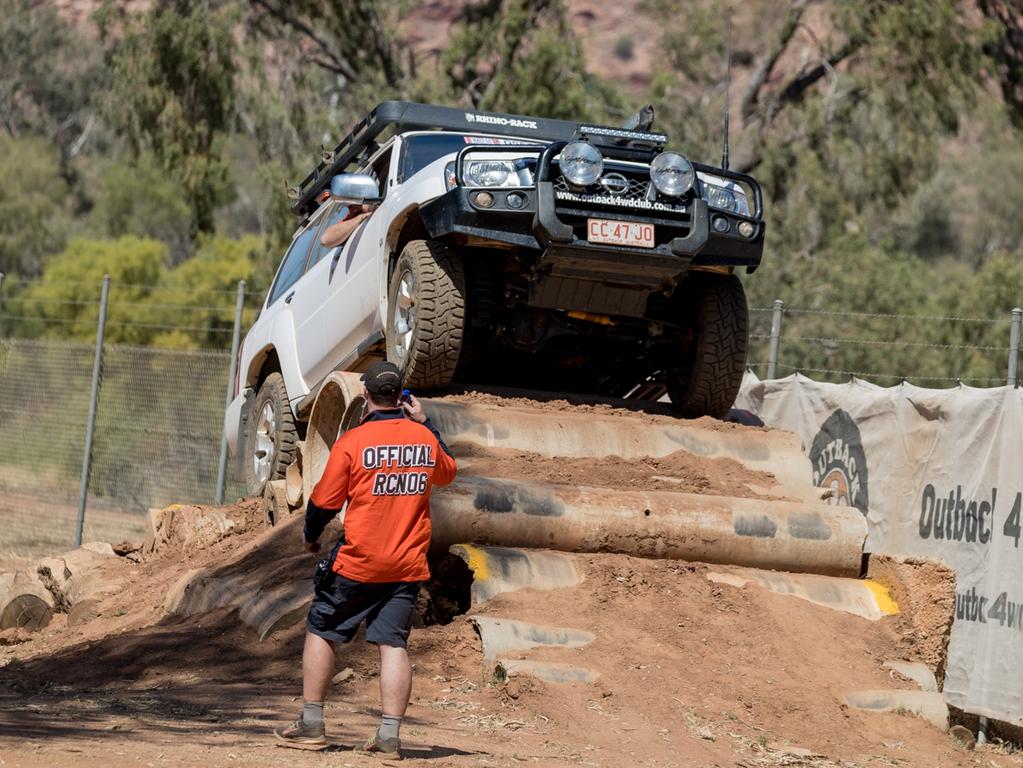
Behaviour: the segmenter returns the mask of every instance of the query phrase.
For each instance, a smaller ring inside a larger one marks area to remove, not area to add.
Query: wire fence
[[[91,451],[86,451],[101,290],[94,286],[95,299],[37,296],[38,283],[0,283],[0,521],[0,560],[14,563],[73,548],[78,542],[83,468],[87,454],[89,461],[81,540],[140,540],[148,534],[147,509],[174,503],[211,504],[217,496],[225,403],[229,385],[233,387],[231,343],[235,328],[237,291],[206,292],[193,303],[179,295],[169,301],[161,286],[110,285],[101,370],[94,414]],[[228,462],[223,462],[224,480],[223,497],[230,501],[244,495],[244,485],[233,480]],[[256,309],[250,306],[241,313],[241,323],[252,322]],[[259,295],[246,293],[254,305]],[[67,285],[82,292],[81,284]]]
[[[112,541],[143,538],[147,531],[146,510],[171,503],[212,503],[219,492],[229,501],[245,493],[222,457],[222,427],[226,396],[232,384],[232,338],[255,319],[262,293],[238,287],[193,289],[163,285],[109,284],[107,305],[101,307],[102,285],[4,280],[0,275],[0,521],[0,560],[36,557],[72,547],[77,542],[84,458],[89,457],[82,538]],[[996,386],[1016,381],[1021,311],[1015,308],[990,317],[913,314],[787,307],[779,300],[773,306],[750,309],[750,367],[764,379],[799,371],[820,380],[843,381],[853,375],[885,386],[905,380],[924,386]],[[105,317],[100,384],[94,410],[91,450],[86,450],[99,318]],[[217,488],[223,470],[225,487]]]
[[[1022,310],[1006,308],[1002,315],[989,317],[811,309],[785,306],[780,299],[771,307],[751,307],[749,367],[762,378],[773,378],[799,372],[823,381],[843,381],[855,376],[883,386],[905,381],[930,387],[945,387],[960,384],[982,387],[1019,384],[1018,364]]]

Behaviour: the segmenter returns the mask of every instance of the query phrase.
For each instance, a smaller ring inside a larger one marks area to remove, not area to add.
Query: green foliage
[[[137,153],[149,147],[172,178],[180,182],[192,208],[196,232],[212,232],[215,228],[214,210],[230,196],[227,166],[221,155],[223,136],[231,127],[234,116],[234,83],[236,71],[232,33],[234,14],[197,0],[170,0],[156,4],[147,15],[130,21],[119,44],[111,47],[107,57],[114,83],[106,107],[108,118],[129,140]]]
[[[1023,201],[1023,142],[1011,140],[1012,134],[1004,108],[985,99],[980,104],[974,121],[950,150],[938,159],[933,176],[914,190],[902,204],[895,218],[893,235],[899,244],[930,260],[957,259],[972,267],[979,268],[992,256],[1000,251],[1023,252],[1023,218],[1019,214]]]
[[[90,228],[98,235],[113,238],[129,235],[160,240],[168,245],[172,263],[178,263],[191,255],[192,210],[180,184],[165,171],[151,154],[144,153],[132,159],[116,157],[104,167],[99,178],[95,201],[89,216]]]
[[[649,99],[674,147],[699,161],[718,162],[725,95],[726,17],[732,17],[732,167],[753,171],[765,186],[768,241],[763,268],[745,282],[753,305],[766,308],[775,297],[814,313],[786,315],[782,361],[804,367],[997,377],[1004,365],[1002,349],[962,350],[958,346],[1004,347],[1005,323],[905,322],[826,313],[838,311],[1007,317],[1008,308],[1022,301],[1018,260],[1023,252],[1023,144],[1019,132],[1019,21],[1006,0],[980,0],[975,14],[952,0],[710,3],[706,0],[642,0],[640,11],[657,20],[661,35],[649,94],[631,104],[616,85],[592,75],[561,0],[491,0],[462,3],[443,51],[417,56],[404,22],[409,0],[156,0],[139,13],[109,1],[99,15],[100,42],[64,22],[49,3],[0,1],[0,248],[0,270],[43,280],[23,293],[7,283],[5,313],[39,318],[17,322],[18,334],[92,340],[101,275],[113,275],[110,339],[166,347],[225,346],[238,278],[258,290],[269,281],[295,223],[283,191],[317,162],[319,145],[331,146],[381,98],[404,98],[483,109],[617,123]],[[609,55],[624,57],[635,32],[623,26]],[[858,346],[833,339],[872,339]]]
[[[556,118],[587,120],[600,120],[613,113],[623,117],[628,110],[615,88],[588,73],[581,46],[566,19],[563,4],[557,0],[510,0],[506,2],[470,6],[441,58],[441,69],[445,82],[439,94],[444,101],[466,100],[479,109],[541,115]]]
[[[80,238],[72,240],[62,252],[50,260],[40,281],[6,302],[6,310],[12,314],[36,319],[20,321],[16,329],[18,335],[39,336],[46,338],[89,340],[95,338],[103,274],[109,274],[113,285],[112,294],[117,300],[112,303],[108,317],[109,328],[107,338],[113,342],[144,343],[150,334],[145,329],[121,324],[135,321],[134,305],[149,295],[149,287],[158,283],[167,253],[166,245],[157,241],[127,236],[114,240],[93,240]]]
[[[237,241],[213,236],[202,241],[194,257],[174,268],[167,268],[167,246],[159,241],[126,235],[115,240],[75,239],[49,263],[41,279],[5,301],[5,312],[18,318],[12,329],[19,336],[88,341],[95,339],[103,275],[110,275],[111,283],[105,340],[113,344],[153,345],[165,348],[226,348],[234,320],[237,282],[259,274],[257,265],[264,246],[260,238],[251,235]]]
[[[205,240],[198,249],[195,257],[167,273],[158,292],[153,292],[149,303],[151,311],[142,310],[155,324],[169,326],[181,325],[193,329],[187,331],[162,329],[152,337],[151,343],[162,348],[195,348],[222,349],[229,345],[235,312],[233,292],[239,280],[251,281],[263,245],[259,237],[249,236],[238,240],[216,237]]]
[[[32,276],[41,273],[43,259],[49,253],[61,247],[68,228],[70,216],[69,190],[60,173],[59,154],[48,142],[35,138],[13,139],[0,133],[0,208],[0,272]]]
[[[102,86],[102,73],[98,66],[98,48],[64,20],[51,3],[38,3],[31,0],[0,0],[0,103],[0,128],[10,136],[34,135],[43,136],[60,147],[62,159],[72,154],[72,146],[90,129],[92,112],[91,98],[94,91]]]
[[[1017,211],[1023,203],[1023,143],[980,85],[989,31],[964,15],[954,0],[854,0],[827,3],[825,21],[805,22],[798,4],[761,3],[732,30],[736,59],[747,57],[743,45],[755,41],[752,72],[736,79],[733,95],[733,164],[753,172],[764,186],[768,235],[763,266],[745,282],[752,306],[767,309],[776,297],[795,309],[784,317],[780,374],[798,368],[826,380],[848,378],[825,370],[976,378],[981,383],[996,382],[1004,372],[1008,309],[1020,300],[1019,272],[1005,253],[1023,255],[1023,231]],[[687,25],[670,24],[680,6],[667,0],[646,0],[645,9],[663,21],[663,66],[653,81],[652,94],[662,128],[667,117],[684,150],[699,158],[717,155],[724,75],[724,16],[710,4],[686,8]],[[770,312],[756,312],[752,362],[765,362]],[[981,323],[895,318],[888,315],[992,317],[996,322]],[[752,17],[762,27],[757,34],[741,25]]]

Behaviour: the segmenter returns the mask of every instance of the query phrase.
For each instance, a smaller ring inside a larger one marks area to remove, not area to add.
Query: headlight
[[[581,187],[595,183],[600,177],[603,171],[603,158],[600,152],[594,147],[586,142],[577,141],[568,144],[561,151],[559,161],[560,170],[565,179],[573,185]]]
[[[692,188],[695,181],[695,171],[690,161],[681,155],[671,152],[664,152],[657,156],[650,165],[650,176],[655,188],[664,195],[678,197],[685,194]]]
[[[530,158],[502,159],[472,158],[471,156],[464,161],[462,175],[464,184],[468,187],[484,187],[488,188],[501,187],[516,188],[533,186],[533,172],[530,164],[535,165],[535,160]],[[450,178],[446,172],[446,184],[454,187],[453,170]]]
[[[722,187],[710,186],[707,196],[707,201],[710,206],[721,210],[730,211],[735,211],[736,205],[736,200],[735,196],[731,190]]]
[[[702,196],[709,206],[716,209],[746,216],[750,215],[749,210],[749,200],[746,189],[740,184],[730,180],[708,174],[700,173],[699,177],[701,182]]]
[[[494,160],[467,161],[463,173],[467,185],[483,187],[501,187],[515,171],[514,163],[510,161]]]

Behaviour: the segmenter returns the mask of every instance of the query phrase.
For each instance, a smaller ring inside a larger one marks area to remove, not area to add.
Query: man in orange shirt
[[[377,732],[364,747],[368,751],[400,756],[400,724],[410,699],[412,671],[406,648],[420,583],[430,578],[426,557],[431,535],[429,499],[432,486],[449,484],[456,474],[456,463],[415,396],[399,402],[401,379],[396,365],[376,362],[363,376],[367,413],[361,425],[343,434],[334,445],[324,472],[307,502],[305,537],[307,551],[319,551],[318,540],[328,522],[346,506],[342,538],[318,571],[313,602],[309,612],[303,659],[303,713],[296,722],[273,730],[281,745],[318,750],[327,747],[322,710],[335,665],[333,644],[350,642],[362,622],[366,621],[366,639],[379,647],[382,720]]]

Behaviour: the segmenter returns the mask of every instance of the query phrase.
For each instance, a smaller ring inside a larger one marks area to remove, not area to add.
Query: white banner
[[[963,386],[945,390],[925,389],[906,384],[885,389],[856,379],[846,384],[819,383],[797,374],[783,379],[763,381],[748,373],[735,406],[759,415],[767,425],[793,431],[801,437],[812,464],[815,484],[833,489],[833,503],[853,504],[866,514],[868,523],[867,552],[939,558],[957,573],[956,603],[944,690],[947,702],[961,709],[1023,726],[1023,654],[1015,653],[1023,644],[1023,531],[1023,389],[1009,387],[980,389]]]

